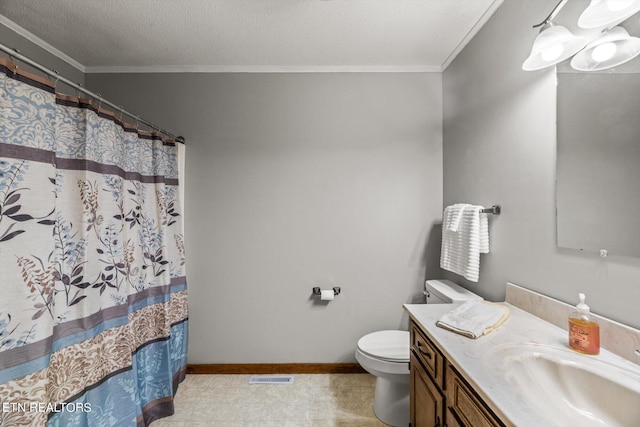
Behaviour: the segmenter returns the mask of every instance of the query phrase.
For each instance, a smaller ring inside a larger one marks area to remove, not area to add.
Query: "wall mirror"
[[[640,257],[640,74],[631,72],[605,73],[589,73],[559,72],[557,76],[558,81],[557,160],[557,239],[559,247],[593,251],[604,249],[613,254]]]
[[[596,72],[576,72],[567,63],[557,66],[557,169],[556,205],[557,211],[557,243],[559,247],[594,252],[604,250],[613,255],[640,257],[640,56],[630,62],[613,69]],[[636,16],[624,23],[624,27],[634,36],[640,36],[640,19]]]

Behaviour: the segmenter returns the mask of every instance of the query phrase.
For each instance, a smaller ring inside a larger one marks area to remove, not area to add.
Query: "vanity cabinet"
[[[411,345],[410,364],[410,427],[503,427],[504,425],[492,412],[458,371],[446,358],[434,343],[426,337],[417,324],[412,320],[410,326]]]

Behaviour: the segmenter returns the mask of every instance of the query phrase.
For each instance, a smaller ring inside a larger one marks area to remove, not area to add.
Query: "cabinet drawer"
[[[503,425],[484,404],[478,396],[472,390],[453,368],[447,362],[446,371],[446,398],[448,407],[461,426],[472,427],[502,427]],[[457,425],[452,422],[451,425]]]
[[[436,385],[442,389],[444,385],[443,382],[444,377],[443,372],[443,357],[429,339],[423,334],[415,323],[411,321],[411,348],[417,357],[424,366]]]

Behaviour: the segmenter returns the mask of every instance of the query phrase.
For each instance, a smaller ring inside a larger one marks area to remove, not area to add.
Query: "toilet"
[[[482,300],[483,298],[452,282],[448,280],[427,280],[425,283],[425,290],[424,292],[427,304],[442,303],[452,303],[461,302],[469,300]]]
[[[367,334],[358,340],[355,356],[359,364],[367,371],[376,377],[375,393],[373,407],[375,415],[383,422],[394,427],[404,427],[409,425],[410,412],[409,405],[409,374],[410,336],[408,331],[392,330],[384,330]],[[475,299],[481,301],[481,297],[448,280],[427,280],[425,284],[425,295],[428,304],[437,303],[452,303]]]

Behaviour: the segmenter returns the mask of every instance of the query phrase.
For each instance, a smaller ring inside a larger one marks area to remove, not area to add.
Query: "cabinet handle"
[[[422,344],[419,340],[417,343],[417,347],[420,352],[421,353],[429,359],[433,358],[432,357],[432,354],[424,349],[422,346]]]

